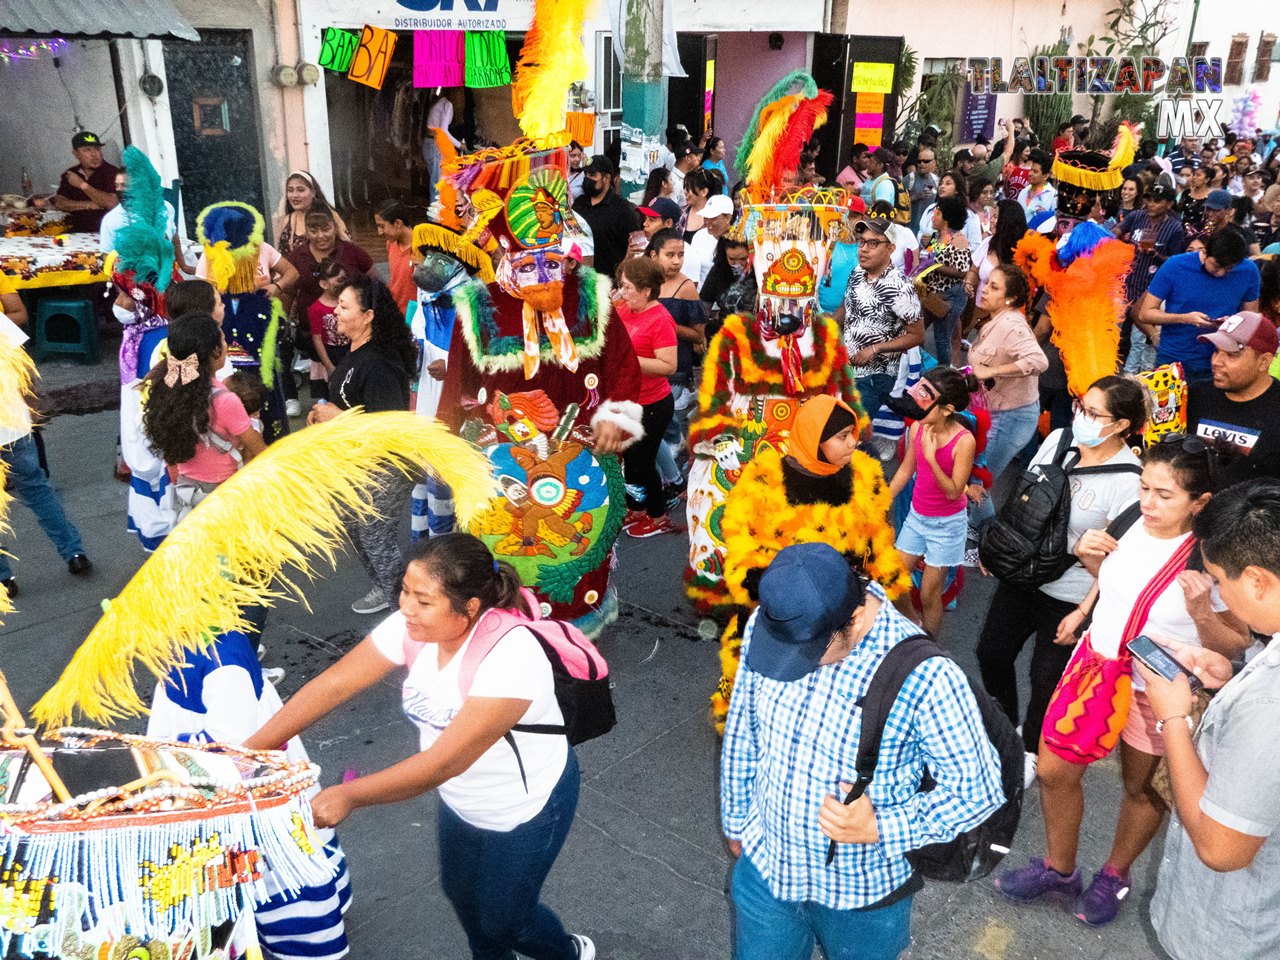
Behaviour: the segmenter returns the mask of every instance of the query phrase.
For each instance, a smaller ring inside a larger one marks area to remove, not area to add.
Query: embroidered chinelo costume
[[[747,179],[747,202],[737,229],[751,247],[759,294],[755,316],[730,315],[710,345],[704,363],[698,410],[690,425],[690,446],[695,456],[689,474],[687,510],[690,546],[686,576],[688,595],[699,612],[726,616],[733,606],[723,580],[725,566],[724,511],[727,497],[745,467],[760,450],[784,446],[793,416],[804,398],[824,393],[840,397],[858,411],[859,431],[866,427],[839,327],[828,317],[817,313],[817,286],[826,269],[835,235],[847,213],[841,192],[804,192],[784,197],[784,182],[797,168],[800,146],[825,119],[831,94],[819,90],[809,75],[797,72],[783,79],[760,103],[738,156],[738,167]]]
[[[740,655],[741,631],[757,602],[756,589],[760,577],[779,550],[796,543],[823,542],[834,547],[885,588],[892,599],[910,588],[910,580],[894,544],[889,491],[879,460],[855,450],[848,466],[821,468],[817,442],[832,414],[860,423],[854,411],[833,397],[821,396],[804,402],[793,424],[794,428],[783,450],[771,445],[763,446],[744,468],[726,500],[722,524],[725,546],[724,585],[735,610],[721,638],[720,662],[722,675],[711,702],[716,729],[722,731]],[[842,427],[844,418],[832,424]]]
[[[134,146],[125,148],[123,162],[128,184],[120,202],[126,214],[124,225],[115,233],[115,259],[112,268],[113,285],[131,299],[130,309],[117,305],[112,309],[123,328],[119,360],[121,386],[120,423],[121,459],[130,472],[127,518],[128,529],[136,534],[144,548],[152,551],[172,528],[173,514],[164,506],[169,480],[165,462],[153,452],[142,428],[143,395],[137,386],[161,357],[167,337],[168,321],[163,294],[171,281],[174,255],[168,231],[168,217],[159,175],[147,157]]]
[[[624,326],[610,305],[608,280],[588,268],[566,269],[563,229],[570,216],[565,121],[566,91],[587,70],[579,34],[585,5],[579,0],[538,0],[513,87],[513,107],[528,140],[444,162],[444,179],[464,205],[464,239],[497,256],[493,285],[476,280],[457,288],[453,296],[457,317],[438,414],[442,421],[482,446],[493,464],[502,491],[469,527],[498,556],[511,562],[541,602],[544,616],[574,621],[590,637],[617,616],[616,592],[609,585],[614,545],[625,514],[625,489],[618,457],[595,451],[595,434],[606,421],[633,443],[641,434],[640,368]]]
[[[319,769],[290,752],[252,751],[226,744],[201,742],[216,725],[209,714],[221,705],[201,684],[218,671],[244,671],[250,684],[261,674],[249,641],[233,635],[248,628],[242,609],[280,599],[285,564],[309,579],[315,556],[331,559],[345,538],[343,515],[371,516],[370,480],[389,470],[411,475],[427,466],[456,488],[461,519],[470,519],[491,494],[492,484],[484,457],[438,424],[408,413],[346,414],[277,443],[213,492],[170,534],[106,610],[59,680],[32,710],[46,735],[29,736],[6,688],[0,685],[0,713],[6,721],[0,755],[0,944],[6,957],[60,957],[261,959],[255,918],[263,921],[265,941],[277,956],[339,956],[346,950],[312,893],[325,890],[340,914],[346,893],[338,848],[312,824],[308,794],[316,785]],[[78,713],[103,724],[144,711],[133,682],[140,663],[166,685],[156,723],[178,735],[173,741],[61,725]],[[0,392],[13,379],[0,344]],[[249,696],[263,706],[267,687],[254,685]],[[208,624],[217,624],[225,633],[214,642]],[[7,406],[0,401],[0,429],[7,425]]]
[[[227,343],[228,359],[235,368],[258,375],[269,391],[261,413],[264,439],[269,443],[290,432],[284,393],[280,378],[293,373],[281,369],[277,354],[277,343],[285,313],[281,301],[260,290],[260,257],[264,243],[264,220],[260,212],[250,205],[226,200],[206,207],[197,217],[197,236],[205,251],[196,272],[206,277],[222,293],[225,312],[223,328]]]

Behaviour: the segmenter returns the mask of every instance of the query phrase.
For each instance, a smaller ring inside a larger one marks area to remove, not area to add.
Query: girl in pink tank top
[[[947,568],[962,563],[967,529],[967,488],[976,455],[976,440],[956,414],[967,407],[971,392],[978,388],[974,377],[944,366],[930,369],[910,394],[920,408],[919,418],[910,427],[904,458],[889,487],[894,498],[914,481],[910,512],[898,535],[898,546],[908,570],[914,570],[923,558],[925,565],[919,591],[921,625],[937,638],[942,620],[942,594]]]

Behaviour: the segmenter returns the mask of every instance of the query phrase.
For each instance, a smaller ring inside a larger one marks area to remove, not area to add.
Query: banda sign
[[[358,46],[353,54],[347,75],[349,79],[376,89],[381,89],[392,58],[397,39],[396,34],[389,30],[365,24]]]
[[[354,33],[336,28],[330,27],[325,29],[322,40],[322,45],[318,61],[320,67],[340,73],[346,73],[349,69],[354,54],[359,43],[359,37]]]

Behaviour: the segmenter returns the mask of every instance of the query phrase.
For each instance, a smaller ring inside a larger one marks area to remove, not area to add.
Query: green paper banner
[[[511,84],[511,66],[507,51],[505,30],[479,32],[466,32],[465,37],[465,86],[473,88],[486,88]]]
[[[353,56],[359,42],[359,37],[351,32],[331,27],[324,30],[318,63],[320,67],[344,74],[348,71]]]

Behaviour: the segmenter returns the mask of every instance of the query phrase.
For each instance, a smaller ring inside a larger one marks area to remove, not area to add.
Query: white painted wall
[[[76,163],[70,145],[78,116],[80,127],[96,133],[103,139],[105,159],[118,165],[123,145],[107,40],[91,39],[69,43],[56,68],[51,59],[15,60],[0,65],[0,146],[0,192],[20,193],[21,168],[26,167],[37,192],[52,192],[57,186],[61,172]]]

